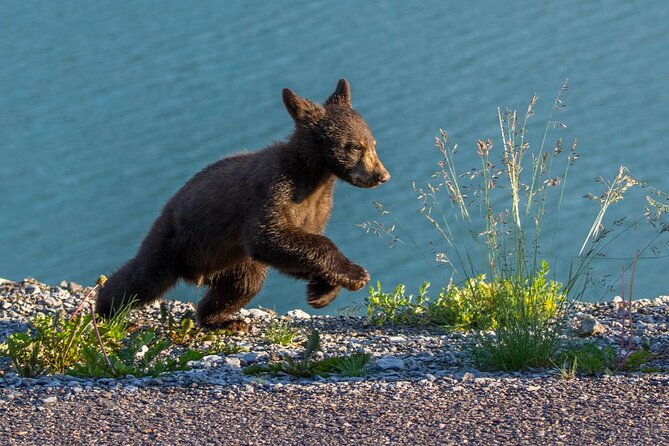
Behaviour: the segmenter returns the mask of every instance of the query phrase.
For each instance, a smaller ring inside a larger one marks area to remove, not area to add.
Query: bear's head
[[[342,78],[330,97],[321,105],[300,97],[288,89],[283,89],[283,98],[286,108],[296,124],[296,131],[302,141],[306,140],[318,153],[319,160],[337,177],[357,187],[371,188],[390,180],[390,175],[381,162],[375,150],[376,142],[367,124],[358,112],[351,107],[350,87],[347,81]]]

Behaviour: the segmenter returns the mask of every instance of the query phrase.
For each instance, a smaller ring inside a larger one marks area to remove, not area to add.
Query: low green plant
[[[214,333],[197,329],[192,318],[184,317],[178,325],[172,320],[161,329],[145,329],[129,334],[128,305],[109,319],[94,319],[92,310],[87,314],[76,314],[67,318],[64,314],[34,316],[32,329],[24,333],[16,333],[9,336],[4,344],[0,344],[0,354],[9,356],[19,375],[32,377],[37,375],[66,373],[83,376],[117,377],[129,374],[137,376],[156,376],[165,372],[185,369],[189,360],[200,359],[206,354],[239,352],[241,348],[226,343]],[[191,344],[198,341],[213,341],[212,345],[201,351],[187,349],[175,359],[163,354],[175,345]]]
[[[641,371],[643,372],[656,371],[651,367],[646,364],[653,359],[653,354],[647,350],[643,349],[632,352],[628,355],[624,364],[623,363],[624,370],[631,371]]]
[[[321,349],[320,344],[320,335],[316,329],[309,336],[304,345],[305,349],[301,356],[296,359],[288,355],[284,356],[284,361],[270,364],[257,364],[244,369],[243,373],[249,375],[259,375],[267,373],[278,374],[283,373],[292,375],[298,377],[312,377],[319,376],[326,377],[333,373],[351,377],[363,376],[366,372],[366,368],[371,356],[365,353],[357,352],[350,355],[331,357],[315,361],[313,359],[314,354]]]
[[[172,342],[178,345],[182,345],[186,344],[197,336],[198,332],[194,320],[187,317],[182,319],[180,323],[172,328],[166,331],[165,334]]]
[[[22,376],[33,377],[44,373],[46,368],[40,357],[41,349],[40,343],[34,341],[33,337],[28,333],[16,333],[9,336],[6,342],[0,345],[0,355],[11,357],[12,363],[18,374]]]
[[[292,326],[289,320],[274,320],[267,329],[265,333],[265,338],[272,344],[287,346],[293,343],[295,338],[298,334],[299,330]]]
[[[650,351],[643,349],[635,351],[626,356],[624,363],[619,363],[618,358],[618,354],[613,346],[609,345],[602,347],[593,342],[587,342],[571,346],[559,353],[557,359],[567,366],[572,368],[577,372],[586,376],[591,376],[603,373],[613,373],[623,371],[653,371],[655,370],[645,365],[654,357]]]
[[[575,356],[571,362],[567,359],[564,360],[561,366],[558,366],[554,363],[553,363],[558,371],[561,378],[567,380],[575,379],[577,375],[578,358]]]
[[[163,373],[168,372],[187,369],[187,361],[198,360],[204,356],[203,352],[188,350],[175,359],[165,355],[166,351],[173,345],[168,339],[159,339],[155,330],[150,329],[135,332],[125,339],[122,348],[112,351],[108,354],[109,364],[105,359],[99,349],[88,347],[84,348],[82,361],[74,365],[67,373],[77,376],[106,377],[122,377],[130,374],[137,377],[146,376],[157,376]]]
[[[23,376],[35,376],[41,374],[55,374],[64,373],[67,369],[83,359],[83,353],[86,348],[97,348],[98,342],[97,337],[92,329],[92,319],[89,313],[68,318],[62,313],[54,315],[37,314],[33,320],[33,329],[23,333],[16,333],[9,336],[6,341],[0,348],[0,353],[10,356],[17,372]],[[122,311],[109,320],[98,323],[98,329],[102,343],[108,350],[119,346],[122,338],[126,335],[128,325],[125,319],[127,312]]]
[[[494,312],[494,303],[501,284],[497,282],[486,281],[486,276],[482,274],[474,278],[468,279],[460,288],[452,284],[442,291],[436,301],[429,306],[429,313],[433,322],[438,325],[450,326],[461,329],[488,329],[496,327],[496,318]]]
[[[428,294],[429,283],[425,282],[421,287],[417,296],[407,295],[404,285],[399,285],[390,293],[384,293],[379,282],[376,289],[370,287],[370,295],[366,298],[368,319],[372,324],[429,325],[446,326],[461,329],[474,329],[485,330],[496,329],[500,324],[508,326],[518,326],[517,321],[521,319],[527,322],[536,318],[535,325],[544,324],[548,321],[553,321],[559,314],[566,300],[560,283],[546,280],[549,271],[547,262],[542,262],[542,267],[535,275],[521,282],[508,279],[486,280],[486,275],[480,275],[475,278],[469,279],[460,287],[451,284],[440,292],[437,298],[433,300]]]
[[[371,358],[370,354],[362,352],[355,352],[346,356],[341,356],[335,357],[334,365],[332,364],[333,369],[340,375],[351,377],[361,377],[367,375],[367,367]]]
[[[284,358],[285,363],[283,369],[285,372],[295,376],[301,376],[308,377],[315,376],[318,372],[312,359],[315,353],[321,350],[320,335],[318,330],[314,330],[309,336],[304,346],[305,349],[301,357],[297,360],[287,355]]]
[[[562,285],[554,281],[547,281],[548,267],[547,262],[542,262],[542,267],[535,275],[525,279],[505,279],[496,287],[493,302],[494,333],[483,332],[478,334],[470,350],[475,363],[481,368],[491,370],[521,370],[530,367],[544,367],[550,365],[552,358],[560,345],[560,338],[563,332],[566,307],[566,297],[562,292]]]
[[[430,284],[426,281],[420,288],[417,296],[410,295],[406,296],[406,287],[402,284],[397,285],[389,294],[382,290],[381,282],[377,282],[377,288],[370,287],[369,295],[365,299],[367,307],[367,318],[369,322],[376,325],[380,325],[385,323],[401,325],[420,325],[430,322],[426,316],[427,306],[429,299],[426,294]]]
[[[616,353],[614,347],[608,346],[602,348],[592,342],[588,342],[575,346],[569,348],[560,354],[559,360],[564,363],[569,364],[579,373],[588,376],[604,373],[609,373],[617,370],[616,359]]]

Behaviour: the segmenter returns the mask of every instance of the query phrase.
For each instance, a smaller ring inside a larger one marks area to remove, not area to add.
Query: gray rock
[[[24,289],[25,294],[37,294],[41,292],[41,291],[39,287],[35,285],[27,285]]]
[[[78,292],[82,290],[83,289],[82,285],[72,281],[67,284],[67,289],[72,292]]]
[[[395,357],[391,356],[384,356],[375,361],[375,365],[379,368],[383,370],[403,370],[405,367],[404,361],[400,358]]]
[[[228,358],[235,358],[239,359],[243,366],[245,365],[259,361],[263,357],[267,356],[267,353],[263,352],[262,353],[254,352],[244,352],[242,353],[238,353],[228,356]]]
[[[597,335],[606,333],[605,327],[599,322],[595,319],[589,317],[581,321],[577,329],[577,335],[584,337]]]

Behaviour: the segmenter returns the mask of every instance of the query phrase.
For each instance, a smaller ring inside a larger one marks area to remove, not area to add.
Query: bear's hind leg
[[[96,312],[104,317],[111,317],[128,304],[134,307],[146,305],[159,298],[178,281],[178,276],[169,258],[159,258],[149,259],[145,257],[132,259],[124,265],[108,279],[104,286],[100,289],[96,304]]]
[[[231,315],[235,313],[245,306],[260,290],[267,273],[267,267],[249,258],[241,263],[223,270],[207,280],[208,290],[205,296],[198,305],[197,314],[198,321],[202,327],[218,327],[230,329],[234,331],[246,331],[248,327],[244,321],[231,319]]]

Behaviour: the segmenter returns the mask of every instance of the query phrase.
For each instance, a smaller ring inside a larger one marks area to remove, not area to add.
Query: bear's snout
[[[390,180],[391,176],[388,171],[384,169],[383,171],[378,174],[378,184],[382,184],[385,183]]]

